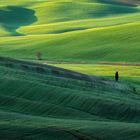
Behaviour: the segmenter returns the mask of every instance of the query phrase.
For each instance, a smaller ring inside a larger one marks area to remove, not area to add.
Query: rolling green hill
[[[140,13],[139,0],[131,1],[133,0],[125,0],[121,1],[113,0],[76,0],[78,1],[70,0],[65,0],[67,1],[59,0],[48,1],[44,0],[26,0],[22,1],[14,0],[14,2],[9,0],[6,1],[2,0],[0,2],[0,56],[8,56],[16,58],[29,59],[36,59],[36,52],[42,52],[44,60],[55,61],[75,61],[79,62],[83,61],[88,62],[98,62],[102,61],[117,62],[139,62],[139,50],[140,41],[139,43],[140,29]]]
[[[139,69],[140,51],[140,0],[12,0],[0,0],[0,140],[140,140],[140,73]],[[114,72],[119,70],[120,78],[119,82],[114,81]],[[42,54],[42,61],[36,61],[38,53]],[[41,63],[46,63],[55,65],[55,67],[48,65]],[[127,64],[128,66],[123,66],[120,64]],[[67,69],[75,70],[74,71],[66,70]],[[98,75],[99,77],[91,75]],[[103,65],[105,63],[108,65]]]
[[[28,140],[47,140],[45,139],[54,140],[113,140],[140,140],[140,97],[134,87],[121,83],[122,82],[117,83],[111,80],[86,75],[51,66],[5,58],[0,58],[0,123],[0,139],[5,140],[17,140],[21,139]]]

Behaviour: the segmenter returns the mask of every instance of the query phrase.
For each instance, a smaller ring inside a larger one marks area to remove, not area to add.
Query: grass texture
[[[121,1],[113,0],[110,1],[106,0],[65,0],[67,1],[59,0],[48,1],[44,0],[26,0],[22,1],[14,0],[14,2],[9,0],[1,0],[0,3],[0,56],[8,56],[16,58],[29,59],[36,59],[36,52],[42,52],[44,60],[54,61],[91,62],[109,61],[110,62],[139,62],[139,50],[140,42],[139,44],[140,28],[140,14],[139,1],[125,0]]]
[[[140,138],[140,100],[139,91],[133,86],[119,82],[113,82],[115,81],[103,78],[90,76],[55,67],[23,61],[19,61],[5,58],[0,58],[0,107],[0,139],[7,140],[32,139],[37,140],[39,139],[44,140],[48,139],[51,140],[113,140],[139,140]]]

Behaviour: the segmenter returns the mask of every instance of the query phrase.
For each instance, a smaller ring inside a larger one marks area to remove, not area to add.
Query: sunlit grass
[[[115,65],[108,65],[92,64],[55,64],[55,66],[56,66],[72,70],[87,74],[91,75],[104,76],[114,76],[114,74],[116,71],[120,71],[119,72],[122,77],[131,77],[140,78],[140,66],[131,66]]]
[[[15,5],[19,7],[24,7],[31,10],[35,12],[34,15],[37,19],[36,21],[27,25],[23,24],[19,24],[22,25],[16,31],[19,36],[12,36],[7,29],[3,28],[8,26],[0,26],[0,55],[5,56],[24,59],[36,59],[36,53],[39,51],[43,53],[43,59],[48,61],[52,61],[87,62],[113,61],[126,62],[139,62],[139,49],[140,41],[139,43],[140,29],[140,7],[123,6],[112,4],[103,3],[95,1],[90,2],[86,0],[72,1],[67,1],[63,2],[62,0],[48,1],[40,0],[42,1],[16,1],[12,2],[8,0],[9,1],[0,1],[0,6],[2,10],[4,6],[11,5]],[[100,14],[104,12],[104,15]]]

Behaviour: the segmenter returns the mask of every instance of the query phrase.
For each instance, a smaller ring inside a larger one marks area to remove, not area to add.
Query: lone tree
[[[37,55],[37,60],[42,60],[42,53],[41,52],[37,52],[36,57]]]
[[[119,79],[119,74],[118,70],[115,74],[115,80],[118,81]]]

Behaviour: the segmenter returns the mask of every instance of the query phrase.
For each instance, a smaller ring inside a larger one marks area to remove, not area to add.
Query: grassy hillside
[[[0,0],[0,140],[140,140],[140,80],[139,61],[140,43],[139,39],[140,33],[140,0],[21,0]],[[110,64],[115,63],[137,64],[137,66],[128,66],[98,65],[93,63],[104,63]],[[118,82],[114,82],[114,72],[118,70],[122,79]],[[42,53],[43,62],[35,63],[37,58],[37,53]],[[63,67],[62,68],[41,64],[47,62],[59,63],[55,66]],[[101,77],[91,76],[93,75],[103,76]],[[17,58],[12,60],[8,57]],[[66,69],[74,70],[78,72],[71,71]]]
[[[36,59],[36,52],[43,52],[43,59],[47,60],[56,61],[78,61],[93,62],[108,61],[131,62],[139,62],[139,52],[140,21],[140,14],[139,1],[125,0],[121,1],[111,0],[112,1],[104,0],[66,0],[68,1],[58,0],[49,1],[43,0],[30,0],[26,0],[22,1],[14,0],[14,2],[1,0],[0,3],[0,56],[8,56],[16,58],[29,59]]]
[[[92,75],[101,76],[105,78],[112,79],[114,79],[115,72],[118,71],[119,73],[119,77],[120,77],[119,81],[132,85],[133,85],[138,89],[140,90],[140,67],[135,65],[131,66],[133,65],[123,65],[115,64],[117,65],[109,64],[50,64],[58,67],[66,68],[64,69],[69,69],[71,70],[80,72],[86,74]]]
[[[97,77],[94,77],[50,66],[39,64],[23,61],[19,61],[6,58],[0,58],[0,123],[0,139],[7,140],[31,139],[38,140],[38,139],[45,140],[47,139],[52,140],[123,140],[140,140],[140,134],[140,98],[135,88],[126,84],[120,83],[122,82],[117,83],[113,81]]]

